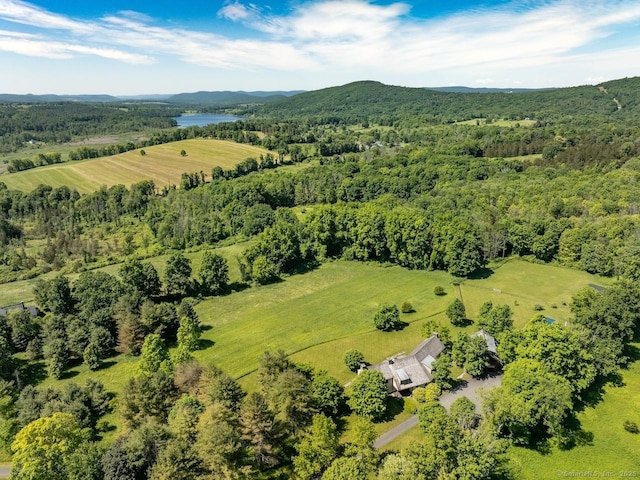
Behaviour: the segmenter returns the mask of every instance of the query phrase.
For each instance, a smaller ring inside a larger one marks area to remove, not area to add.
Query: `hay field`
[[[122,184],[128,187],[133,184],[146,179],[153,180],[158,188],[172,184],[179,185],[181,173],[204,171],[209,177],[213,167],[218,166],[224,169],[229,169],[249,157],[257,158],[268,151],[262,148],[228,141],[208,139],[192,139],[144,148],[146,155],[141,155],[140,149],[108,157],[52,165],[0,176],[0,181],[4,182],[9,188],[30,191],[41,184],[48,184],[55,188],[64,185],[77,189],[81,193],[87,193],[97,190],[103,185],[110,186]],[[186,157],[180,154],[181,150],[186,150]]]

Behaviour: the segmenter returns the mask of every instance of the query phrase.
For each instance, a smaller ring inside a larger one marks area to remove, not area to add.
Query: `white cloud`
[[[0,50],[30,56],[41,57],[55,59],[68,59],[78,55],[90,55],[135,64],[148,64],[152,63],[152,59],[146,56],[133,54],[115,49],[91,47],[86,46],[39,40],[34,37],[17,37],[14,35],[4,35],[4,32],[0,31]]]
[[[246,6],[238,2],[234,2],[226,5],[218,11],[218,16],[224,18],[234,21],[242,21],[247,20],[254,17],[256,12],[250,9]]]
[[[51,12],[22,0],[0,0],[0,20],[5,20],[0,36],[0,49],[24,55],[60,58],[90,55],[128,63],[166,62],[177,59],[198,66],[245,72],[294,72],[302,76],[305,71],[333,78],[361,78],[384,79],[397,84],[417,83],[421,79],[454,74],[468,82],[491,83],[490,79],[527,78],[524,73],[553,67],[552,77],[571,76],[592,68],[579,79],[606,77],[623,68],[640,70],[640,57],[633,47],[617,51],[614,56],[625,63],[619,66],[604,58],[610,51],[601,44],[619,28],[640,23],[640,3],[636,0],[605,1],[551,0],[538,4],[534,2],[513,4],[498,10],[477,10],[433,19],[412,18],[410,4],[399,2],[383,5],[367,0],[320,0],[300,2],[286,14],[275,15],[255,4],[233,0],[218,10],[219,22],[240,22],[254,31],[250,38],[235,38],[205,31],[162,25],[142,13],[126,11],[89,21],[77,19]],[[38,34],[21,32],[22,24]],[[602,50],[603,62],[594,61]],[[589,51],[587,58],[575,52]]]

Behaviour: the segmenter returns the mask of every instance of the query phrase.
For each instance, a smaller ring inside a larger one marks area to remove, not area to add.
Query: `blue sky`
[[[284,2],[188,0],[97,0],[77,1],[35,0],[0,0],[0,93],[105,93],[119,95],[185,92],[203,90],[309,90],[361,80],[377,80],[388,84],[418,87],[456,85],[495,87],[542,87],[592,84],[616,78],[640,75],[640,0],[617,0],[473,1],[293,0]]]

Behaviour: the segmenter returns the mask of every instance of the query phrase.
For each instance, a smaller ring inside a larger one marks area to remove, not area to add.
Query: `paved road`
[[[9,478],[10,474],[10,466],[6,465],[0,465],[0,478]]]
[[[414,415],[402,423],[389,430],[376,439],[374,443],[374,448],[380,449],[393,440],[418,424],[418,415]]]
[[[456,390],[443,394],[439,400],[442,405],[448,410],[451,404],[459,397],[465,396],[476,404],[476,412],[480,414],[480,390],[494,388],[500,386],[502,379],[502,374],[491,374],[481,378],[473,378],[462,383]],[[399,436],[403,434],[418,424],[418,419],[417,415],[413,415],[404,422],[389,430],[376,439],[374,444],[375,448],[380,449]]]

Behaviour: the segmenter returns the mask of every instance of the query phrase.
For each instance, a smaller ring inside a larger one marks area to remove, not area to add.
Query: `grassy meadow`
[[[198,304],[196,309],[205,328],[202,339],[204,348],[194,353],[200,361],[215,363],[251,389],[254,385],[253,373],[257,368],[263,351],[282,349],[297,362],[305,362],[326,370],[344,383],[354,376],[343,364],[343,353],[352,348],[360,349],[368,362],[376,363],[387,357],[411,350],[421,340],[420,327],[426,319],[435,319],[449,325],[444,312],[448,304],[456,297],[464,299],[469,319],[475,319],[482,303],[490,299],[495,304],[506,303],[512,307],[516,326],[521,328],[536,312],[533,307],[540,304],[544,309],[542,313],[564,322],[571,316],[568,305],[572,293],[591,283],[608,284],[607,280],[576,270],[513,259],[493,268],[486,278],[468,279],[458,286],[453,285],[451,276],[447,272],[409,270],[396,266],[344,261],[329,262],[308,273],[289,277],[275,284],[249,288],[226,295],[206,299]],[[110,366],[94,373],[90,372],[82,365],[72,368],[68,375],[82,381],[83,377],[94,376],[100,378],[110,390],[118,391],[138,359],[119,356],[110,359]],[[410,301],[416,312],[400,315],[407,326],[398,332],[379,332],[373,327],[372,318],[381,303],[400,303]],[[0,303],[5,304],[33,299],[33,279],[0,285]],[[240,275],[236,258],[247,244],[236,244],[216,249],[230,264],[230,282],[239,281]],[[204,251],[186,252],[192,264],[195,277]],[[168,254],[148,259],[162,276]],[[446,295],[436,296],[432,290],[438,285],[445,287]],[[120,265],[111,265],[100,269],[115,275]],[[464,328],[470,333],[477,328],[473,324]],[[461,329],[452,327],[453,335]]]
[[[113,156],[52,165],[14,173],[6,173],[0,177],[0,181],[4,182],[8,188],[30,191],[42,183],[57,187],[65,185],[75,188],[82,194],[98,190],[102,185],[111,186],[119,184],[130,185],[146,179],[153,180],[158,188],[172,184],[179,185],[181,173],[203,171],[209,176],[213,167],[219,166],[226,170],[249,157],[257,158],[262,154],[266,154],[268,150],[258,147],[221,140],[205,139],[192,139],[144,148],[146,155],[142,156],[139,149]],[[188,154],[184,157],[179,154],[183,149]]]
[[[512,259],[487,271],[483,278],[469,279],[455,286],[449,273],[437,271],[418,271],[374,263],[339,261],[328,262],[308,273],[292,276],[272,285],[253,287],[221,296],[206,298],[195,307],[204,327],[201,350],[194,352],[194,356],[203,363],[216,364],[235,378],[248,390],[257,389],[255,372],[263,351],[282,349],[296,362],[305,362],[327,371],[346,385],[354,376],[345,366],[342,359],[345,352],[352,348],[362,351],[367,361],[376,363],[394,355],[412,350],[421,339],[420,327],[425,320],[433,318],[449,325],[444,310],[455,297],[462,298],[467,306],[467,316],[474,319],[481,304],[487,300],[509,304],[513,310],[516,326],[522,326],[535,314],[534,305],[542,305],[545,313],[563,322],[570,317],[568,303],[572,293],[589,283],[606,284],[604,280],[581,271]],[[108,359],[100,370],[92,372],[83,364],[73,365],[65,374],[62,382],[73,381],[82,384],[90,377],[102,381],[108,391],[119,393],[129,378],[137,373],[138,357],[119,355]],[[400,315],[407,324],[404,330],[386,333],[373,328],[372,317],[381,303],[400,303],[410,301],[416,312]],[[32,298],[32,280],[0,285],[0,299],[18,301]],[[237,244],[215,249],[229,261],[231,283],[241,278],[235,258],[247,244]],[[410,415],[405,410],[377,427],[381,433]],[[392,443],[388,448],[401,448],[420,432],[414,429]],[[186,252],[191,261],[195,277],[204,251]],[[168,254],[148,259],[162,275]],[[40,373],[43,385],[59,385],[61,381],[46,378],[43,363]],[[518,453],[513,461],[529,462],[528,452]],[[115,412],[104,419],[118,427],[119,421]],[[432,292],[437,285],[444,287],[447,295],[437,296]],[[115,275],[120,265],[111,265],[101,269]],[[471,333],[477,327],[471,325],[464,328]],[[108,439],[117,434],[118,429],[109,433]],[[454,336],[459,329],[453,327]]]

